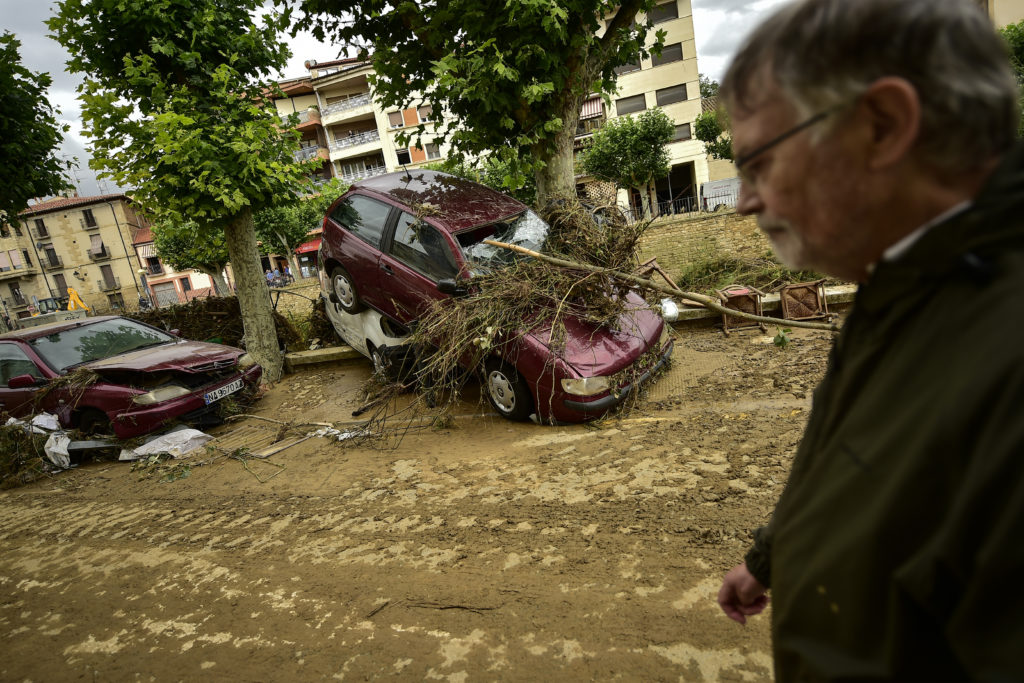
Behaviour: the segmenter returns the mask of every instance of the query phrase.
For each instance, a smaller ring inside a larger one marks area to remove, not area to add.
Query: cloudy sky
[[[81,133],[80,110],[75,91],[80,79],[65,72],[66,51],[47,35],[48,31],[43,22],[49,17],[55,4],[48,1],[0,0],[0,31],[12,31],[21,42],[22,63],[33,71],[50,72],[53,82],[50,91],[50,102],[61,111],[61,118],[72,126],[58,154],[79,160],[73,179],[81,194],[90,195],[119,191],[110,181],[98,181],[93,171],[87,167],[88,141]],[[692,0],[699,68],[702,73],[719,80],[730,58],[747,32],[755,25],[763,14],[786,0]],[[296,77],[304,74],[303,62],[308,59],[327,61],[338,57],[338,48],[320,43],[308,34],[301,34],[290,41],[293,55],[282,76]]]

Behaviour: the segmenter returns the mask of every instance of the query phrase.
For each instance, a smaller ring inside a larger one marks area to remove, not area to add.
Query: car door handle
[[[379,268],[389,275],[393,275],[394,273],[393,269],[387,264],[381,264]]]

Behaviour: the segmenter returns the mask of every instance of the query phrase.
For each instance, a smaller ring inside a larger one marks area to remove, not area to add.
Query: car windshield
[[[531,210],[526,211],[509,219],[460,233],[456,235],[466,260],[472,267],[485,269],[507,264],[526,257],[513,251],[482,243],[486,239],[517,245],[536,251],[542,248],[548,236],[549,226]]]
[[[80,364],[110,357],[147,347],[174,342],[175,337],[128,319],[111,319],[68,329],[37,338],[29,342],[40,356],[56,371],[61,372]]]

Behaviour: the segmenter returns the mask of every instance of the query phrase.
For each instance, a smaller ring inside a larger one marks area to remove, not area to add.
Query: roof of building
[[[138,245],[155,241],[150,226],[144,226],[139,228],[133,240],[133,245]]]
[[[104,195],[85,197],[59,197],[38,203],[20,212],[19,216],[27,216],[47,213],[55,211],[104,202],[112,200],[120,200],[129,201],[128,197],[124,194],[109,194]]]

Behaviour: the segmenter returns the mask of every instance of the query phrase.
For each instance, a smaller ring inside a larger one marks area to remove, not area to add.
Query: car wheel
[[[106,414],[99,410],[93,408],[89,408],[82,411],[78,420],[78,428],[85,436],[113,435],[113,430],[111,426],[110,421]]]
[[[340,266],[336,266],[331,272],[331,280],[332,298],[346,313],[354,314],[366,309],[359,298],[356,289],[351,277],[347,271]]]
[[[519,373],[507,363],[497,360],[490,360],[485,366],[485,382],[488,399],[501,416],[507,419],[519,421],[527,419],[534,409],[532,396],[525,381]]]
[[[374,374],[383,379],[389,380],[393,379],[393,370],[391,361],[380,349],[368,343],[367,345],[370,352],[370,356],[373,366]]]

